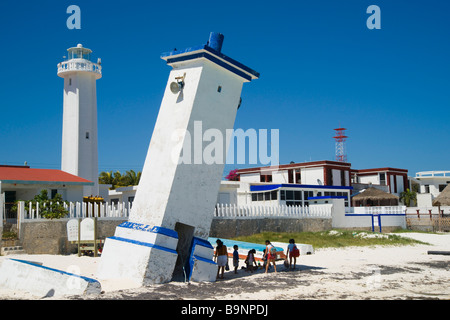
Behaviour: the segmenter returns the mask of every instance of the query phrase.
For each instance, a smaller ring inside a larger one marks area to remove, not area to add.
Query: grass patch
[[[296,243],[311,244],[315,249],[320,248],[336,248],[352,246],[364,246],[387,245],[401,245],[424,244],[423,242],[399,236],[400,235],[384,234],[364,231],[330,230],[332,231],[310,232],[287,233],[265,232],[252,235],[233,238],[235,240],[260,244],[264,244],[266,239],[272,242],[279,242],[288,243],[289,239],[293,238]]]

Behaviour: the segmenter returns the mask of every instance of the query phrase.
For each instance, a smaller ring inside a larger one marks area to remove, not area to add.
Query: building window
[[[72,84],[72,80],[73,79],[69,78],[69,86],[73,85]]]
[[[304,191],[304,201],[305,199],[304,204],[305,206],[309,206],[309,202],[308,200],[309,198],[314,196],[313,193],[313,191]]]
[[[266,175],[261,174],[260,177],[260,182],[272,182],[272,174],[264,174]]]
[[[89,139],[89,132],[86,132],[86,136],[85,134],[86,139]]]
[[[332,169],[327,168],[326,171],[326,179],[325,183],[326,185],[333,186],[333,180]]]
[[[281,190],[280,193],[280,200],[282,200],[286,201],[285,205],[290,206],[302,206],[302,200],[303,198],[302,191],[286,190]]]
[[[294,200],[294,191],[290,190],[286,190],[286,200]]]
[[[302,170],[298,169],[296,170],[295,171],[295,183],[300,184],[301,184],[301,171]]]
[[[425,185],[424,188],[425,186],[425,193],[430,193],[430,189],[429,185]]]
[[[222,89],[221,85],[220,87],[219,85],[217,91],[218,92],[220,93]]]
[[[278,196],[278,192],[276,190],[274,191],[265,192],[257,193],[251,193],[252,201],[266,201],[277,200]]]
[[[442,192],[445,188],[447,185],[439,185],[439,192]]]
[[[134,196],[130,196],[129,198],[128,196],[128,200],[130,208],[131,208],[134,201],[135,196],[134,198]]]
[[[380,185],[386,185],[386,174],[384,173],[380,173],[379,176],[380,181]]]
[[[288,169],[288,183],[294,183],[294,170],[290,169],[289,171]]]

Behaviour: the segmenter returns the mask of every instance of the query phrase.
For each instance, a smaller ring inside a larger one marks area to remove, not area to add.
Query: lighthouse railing
[[[66,72],[71,71],[87,71],[96,73],[101,74],[101,69],[102,69],[100,65],[84,59],[73,59],[71,60],[65,61],[58,64],[58,73]]]

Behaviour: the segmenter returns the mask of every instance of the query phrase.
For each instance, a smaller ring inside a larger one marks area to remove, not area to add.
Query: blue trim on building
[[[196,53],[189,55],[168,59],[167,62],[168,64],[196,59],[199,58],[205,58],[212,62],[243,78],[247,80],[247,81],[251,81],[252,77],[228,64],[224,62],[205,52],[199,52],[201,53]]]
[[[175,250],[164,247],[151,243],[134,240],[124,238],[120,237],[113,236],[106,239],[113,239],[111,240],[121,241],[137,245],[142,246],[144,246],[172,253],[177,255],[178,254]]]
[[[186,49],[168,52],[161,54],[162,59],[166,60],[167,64],[191,60],[199,58],[205,58],[238,75],[249,81],[253,79],[259,78],[260,74],[254,70],[223,54],[217,51],[206,45],[191,47]]]
[[[35,267],[45,269],[51,271],[57,272],[64,275],[74,276],[75,277],[80,278],[87,281],[87,282],[94,283],[98,283],[100,282],[96,280],[91,278],[86,277],[71,273],[56,269],[40,265],[29,261],[17,259],[9,259],[11,260],[26,264],[31,265]]]
[[[315,200],[332,199],[348,199],[348,197],[344,196],[319,196],[315,197],[308,197],[308,200]]]
[[[178,239],[178,233],[175,231],[167,228],[156,226],[147,225],[139,223],[135,223],[127,221],[119,225],[118,227],[125,228],[147,232],[162,234],[171,237]]]
[[[406,216],[406,214],[345,214],[345,216],[369,216],[371,217],[372,227],[372,232],[376,231],[375,230],[375,228],[374,219],[377,218],[378,220],[378,225],[380,234],[382,231],[381,216]]]
[[[346,190],[352,190],[353,188],[354,187],[342,186],[334,186],[312,185],[290,184],[274,184],[270,185],[254,185],[250,186],[250,192],[265,191],[270,191],[281,188],[295,188],[314,189],[325,189]]]

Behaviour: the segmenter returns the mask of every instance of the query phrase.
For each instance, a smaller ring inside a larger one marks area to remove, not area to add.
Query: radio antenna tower
[[[347,162],[347,157],[345,145],[346,139],[349,137],[345,135],[345,128],[338,128],[333,130],[335,130],[335,136],[333,137],[335,140],[335,145],[336,161],[343,162]]]

